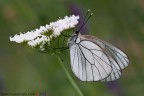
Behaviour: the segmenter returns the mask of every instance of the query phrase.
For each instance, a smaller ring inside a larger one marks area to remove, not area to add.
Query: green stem
[[[64,64],[62,60],[58,54],[57,57],[59,61],[65,72],[67,77],[72,85],[78,93],[79,95],[80,96],[84,96],[80,89],[72,78],[64,65]]]

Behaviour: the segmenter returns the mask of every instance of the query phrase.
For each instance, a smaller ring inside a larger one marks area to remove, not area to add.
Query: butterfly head
[[[92,12],[89,16],[89,14],[90,10],[88,10],[82,24],[80,28],[78,29],[80,30],[75,30],[74,28],[74,33],[68,40],[68,45],[69,47],[74,44],[77,43],[81,42],[80,41],[81,32],[80,34],[80,32],[82,28],[86,25],[87,22],[93,14]]]
[[[76,34],[78,35],[80,32],[81,31],[76,30],[75,33]]]

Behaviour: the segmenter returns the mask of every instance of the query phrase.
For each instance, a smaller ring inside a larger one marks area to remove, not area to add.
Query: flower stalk
[[[79,95],[80,96],[84,96],[82,92],[79,87],[78,87],[76,83],[73,79],[72,76],[71,77],[68,71],[64,65],[64,64],[60,56],[58,54],[57,57],[59,61],[65,72],[67,77],[71,84],[77,92]]]

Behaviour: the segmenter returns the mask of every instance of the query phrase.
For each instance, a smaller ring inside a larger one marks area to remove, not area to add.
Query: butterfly
[[[127,55],[119,49],[115,47],[111,44],[96,37],[89,35],[81,35],[80,32],[76,32],[68,39],[68,43],[70,50],[71,67],[73,72],[77,78],[78,77],[81,81],[94,81],[107,82],[116,80],[120,78],[122,70],[123,69],[128,66],[129,61]]]

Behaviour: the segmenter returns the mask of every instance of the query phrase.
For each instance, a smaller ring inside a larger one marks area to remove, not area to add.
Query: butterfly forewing
[[[81,40],[78,42],[77,43],[77,39],[72,45],[71,43],[70,50],[71,63],[72,69],[74,73],[80,80],[85,81],[98,81],[103,79],[107,77],[111,73],[112,69],[112,67],[109,60],[107,56],[100,47],[96,44],[90,41],[85,40]],[[76,38],[79,40],[80,38],[81,37]]]
[[[128,58],[125,53],[124,53],[119,49],[108,43],[93,36],[87,35],[76,35],[72,37],[71,36],[70,41],[67,42],[70,43],[70,51],[71,63],[72,69],[74,73],[80,80],[85,81],[99,81],[103,82],[108,81],[112,81],[117,79],[120,78],[121,74],[121,70],[128,66],[129,61]]]
[[[118,69],[121,68],[119,69],[123,69],[128,66],[129,61],[128,58],[124,52],[123,52],[119,49],[115,47],[111,44],[105,41],[103,41],[99,39],[99,40],[96,41],[98,42],[102,42],[106,51],[108,52],[117,64],[118,67],[119,66],[119,68],[117,67]]]

